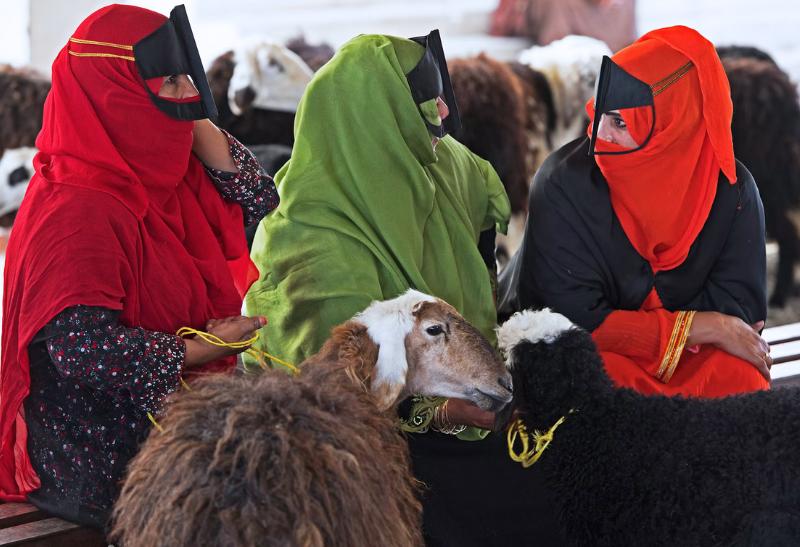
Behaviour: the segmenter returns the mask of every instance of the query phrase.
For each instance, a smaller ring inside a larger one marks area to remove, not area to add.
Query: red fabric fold
[[[254,267],[249,259],[240,206],[222,200],[198,159],[191,154],[192,123],[169,118],[152,103],[134,63],[123,58],[70,56],[70,43],[59,54],[53,65],[53,87],[45,103],[43,128],[37,140],[36,172],[18,214],[7,252],[3,306],[2,357],[0,371],[0,499],[19,500],[40,485],[26,452],[26,430],[22,404],[29,391],[28,346],[35,334],[64,308],[80,304],[119,310],[122,325],[172,333],[183,325],[203,329],[208,319],[240,314],[243,293],[252,281]],[[165,16],[133,6],[112,5],[95,12],[80,25],[73,36],[85,40],[132,45],[165,22]],[[202,372],[230,369],[235,361],[231,359],[203,366]]]
[[[678,314],[664,309],[654,288],[638,311],[614,310],[592,334],[604,363],[605,370],[617,386],[631,388],[645,394],[679,395],[705,397],[717,397],[769,388],[769,384],[751,364],[712,346],[703,346],[695,351],[683,351],[674,373],[666,384],[658,379],[657,374],[668,345]]]

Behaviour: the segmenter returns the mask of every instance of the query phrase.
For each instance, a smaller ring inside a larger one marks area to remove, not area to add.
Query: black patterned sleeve
[[[158,410],[164,397],[178,388],[185,356],[185,344],[179,336],[137,328],[130,328],[120,325],[117,318],[118,312],[104,308],[79,305],[67,308],[57,315],[46,327],[47,348],[53,363],[61,375],[98,390],[118,396],[129,397],[135,405],[145,411],[154,412]]]
[[[231,155],[238,170],[236,173],[218,170],[205,166],[206,170],[220,193],[226,200],[237,203],[242,207],[246,227],[259,221],[268,213],[277,207],[279,203],[279,196],[273,179],[264,172],[255,156],[243,145],[226,131],[222,130],[228,139]]]

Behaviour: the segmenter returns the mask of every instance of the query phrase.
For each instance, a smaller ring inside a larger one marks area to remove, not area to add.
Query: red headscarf
[[[634,248],[649,262],[655,271],[673,269],[681,264],[708,217],[715,195],[720,169],[731,184],[736,183],[735,164],[731,131],[732,105],[728,80],[713,45],[694,30],[682,25],[651,31],[613,56],[613,61],[630,74],[652,86],[659,83],[655,97],[655,126],[650,141],[640,150],[621,155],[596,155],[595,160],[608,183],[612,206]],[[644,142],[652,124],[652,114],[649,107],[620,110],[635,142]],[[598,139],[597,151],[625,150],[619,146]],[[691,68],[684,73],[679,70],[691,61]],[[593,100],[586,109],[593,118]]]
[[[128,48],[166,22],[165,16],[133,6],[111,5],[92,14],[79,27],[53,63],[52,89],[45,103],[43,127],[36,143],[40,151],[35,160],[36,171],[17,217],[7,252],[3,306],[2,358],[0,372],[0,497],[17,501],[40,485],[26,452],[26,429],[22,404],[29,391],[28,346],[35,334],[63,309],[80,304],[119,310],[122,325],[172,333],[183,325],[203,329],[208,319],[240,314],[243,295],[257,272],[249,259],[240,207],[222,200],[196,157],[191,154],[193,123],[170,118],[151,102]],[[207,365],[204,370],[218,370],[232,366],[232,359]],[[150,82],[151,89],[158,89],[158,82]]]

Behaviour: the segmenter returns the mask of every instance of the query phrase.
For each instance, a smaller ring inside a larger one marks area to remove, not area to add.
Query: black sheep
[[[559,503],[561,525],[566,536],[576,545],[640,546],[749,545],[779,546],[800,544],[800,453],[796,447],[800,434],[800,391],[790,388],[715,399],[690,399],[679,397],[647,396],[613,386],[589,333],[572,325],[564,316],[545,310],[515,314],[498,331],[498,338],[512,373],[516,408],[528,431],[548,431],[562,417],[566,418],[552,433],[552,440],[536,463]]]

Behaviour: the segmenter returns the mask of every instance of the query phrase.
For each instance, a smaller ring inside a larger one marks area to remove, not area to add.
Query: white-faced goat
[[[298,545],[309,546],[346,545],[421,546],[421,510],[411,472],[406,442],[399,432],[394,407],[409,393],[463,397],[486,409],[499,409],[511,400],[510,375],[489,343],[447,303],[412,290],[394,300],[374,303],[351,320],[333,329],[321,351],[301,364],[299,375],[292,377],[280,371],[269,371],[256,377],[215,376],[196,383],[173,399],[161,421],[164,433],[152,432],[131,464],[115,512],[114,537],[127,547],[162,544],[180,546]]]

